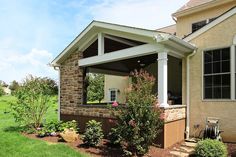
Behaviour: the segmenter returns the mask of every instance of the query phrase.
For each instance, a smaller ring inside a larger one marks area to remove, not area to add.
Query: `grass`
[[[7,157],[86,157],[87,155],[82,154],[74,150],[68,146],[63,144],[50,144],[50,143],[39,140],[30,139],[22,135],[18,132],[17,131],[17,125],[14,121],[14,119],[10,112],[10,103],[15,101],[15,98],[12,96],[4,96],[0,97],[0,138],[0,156]],[[48,111],[46,119],[53,120],[57,119],[57,114],[55,110],[57,105],[56,102],[56,97],[52,97],[50,101],[50,107]]]

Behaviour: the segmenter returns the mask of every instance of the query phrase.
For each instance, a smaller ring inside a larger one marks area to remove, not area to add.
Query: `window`
[[[209,19],[209,22],[211,22],[215,20],[216,19],[218,18],[216,17]]]
[[[203,21],[197,22],[192,24],[192,33],[203,27],[207,24],[207,21],[205,20]]]
[[[204,53],[204,98],[207,99],[230,99],[231,95],[230,94],[230,85],[231,85],[230,81],[231,76],[230,75],[230,48],[223,48],[225,49],[221,49],[206,51]]]
[[[109,92],[110,101],[116,101],[117,97],[117,90],[115,89],[110,89]]]
[[[217,17],[213,17],[215,18],[212,18],[205,20],[197,22],[192,24],[192,33],[198,30],[206,25],[211,22],[215,20]]]

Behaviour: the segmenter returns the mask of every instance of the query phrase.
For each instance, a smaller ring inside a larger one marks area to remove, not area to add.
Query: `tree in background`
[[[2,86],[0,84],[0,97],[5,94],[5,93]]]
[[[0,81],[0,86],[4,87],[8,87],[8,84],[1,80]]]
[[[15,80],[14,80],[10,83],[9,88],[11,91],[12,95],[14,95],[17,90],[20,86],[18,82]]]
[[[49,87],[51,92],[50,95],[57,95],[58,91],[58,85],[55,80],[54,80],[50,78],[46,78],[48,77],[44,78],[45,82],[48,86]]]
[[[99,101],[99,104],[104,97],[104,75],[102,74],[89,74],[89,78],[88,79],[89,85],[87,89],[88,90],[87,94],[89,102],[90,101]]]

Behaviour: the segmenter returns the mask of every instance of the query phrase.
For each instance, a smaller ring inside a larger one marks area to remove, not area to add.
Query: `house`
[[[8,85],[7,87],[3,87],[4,93],[8,95],[12,94],[11,93],[11,88],[10,90]]]
[[[222,136],[224,141],[229,142],[236,142],[236,125],[235,121],[236,107],[235,95],[236,81],[235,49],[236,45],[236,0],[191,0],[171,16],[176,20],[176,25],[174,25],[156,30],[150,30],[108,23],[96,21],[91,22],[52,62],[52,65],[59,70],[60,86],[59,115],[61,120],[70,120],[75,119],[79,121],[79,126],[83,130],[87,121],[91,119],[100,120],[103,124],[103,130],[107,133],[112,125],[108,121],[112,117],[108,109],[103,106],[86,105],[86,89],[85,81],[86,73],[91,72],[106,74],[105,82],[105,91],[109,91],[106,99],[112,101],[118,99],[122,102],[124,98],[122,95],[124,89],[129,83],[127,77],[130,71],[142,68],[146,70],[157,78],[155,88],[158,95],[158,101],[166,116],[162,134],[158,137],[162,147],[166,148],[184,139],[199,135],[205,127],[205,122],[207,117],[216,117],[220,119],[220,126],[223,131]]]

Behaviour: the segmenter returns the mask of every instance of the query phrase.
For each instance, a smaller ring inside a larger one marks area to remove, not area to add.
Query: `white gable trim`
[[[195,38],[204,33],[210,29],[223,21],[227,19],[235,14],[236,14],[236,7],[234,8],[231,10],[230,10],[213,21],[207,25],[203,27],[195,32],[191,34],[185,38],[184,37],[184,41],[188,42]]]
[[[79,43],[79,41],[89,32],[94,28],[94,33],[106,33],[105,31],[103,32],[100,31],[102,30],[110,31],[109,30],[115,31],[126,33],[138,35],[143,37],[147,37],[152,38],[157,34],[160,34],[164,36],[170,35],[169,34],[156,31],[152,30],[144,29],[133,27],[126,26],[115,24],[108,23],[97,21],[93,21],[74,39],[51,63],[53,64],[51,65],[57,65],[59,60],[66,54],[72,50],[76,49],[77,48],[81,46],[77,44]],[[86,40],[84,44],[82,42],[82,49],[83,49],[88,45],[89,41],[90,40]],[[90,37],[93,39],[94,39],[94,37]]]
[[[111,35],[139,41],[149,44],[153,45],[156,44],[155,46],[159,45],[161,47],[165,46],[168,47],[173,47],[175,52],[174,54],[182,58],[183,54],[192,52],[195,48],[195,46],[191,45],[191,44],[180,39],[173,35],[166,33],[138,28],[119,25],[101,22],[93,21],[90,25],[86,27],[84,31],[79,34],[81,35],[78,36],[63,50],[51,63],[52,66],[60,66],[60,62],[68,55],[76,50],[79,52],[83,52],[83,50],[87,48],[91,43],[98,39],[98,48],[100,52],[100,56],[103,56],[104,47],[102,47],[104,43],[104,37],[111,37],[108,35]],[[134,44],[125,40],[122,41],[125,44],[130,44],[134,45]],[[113,38],[113,40],[116,40],[120,38],[118,38]],[[140,48],[139,46],[135,46],[135,47]],[[141,54],[140,50],[136,50],[139,51]],[[132,56],[135,57],[135,55]]]

